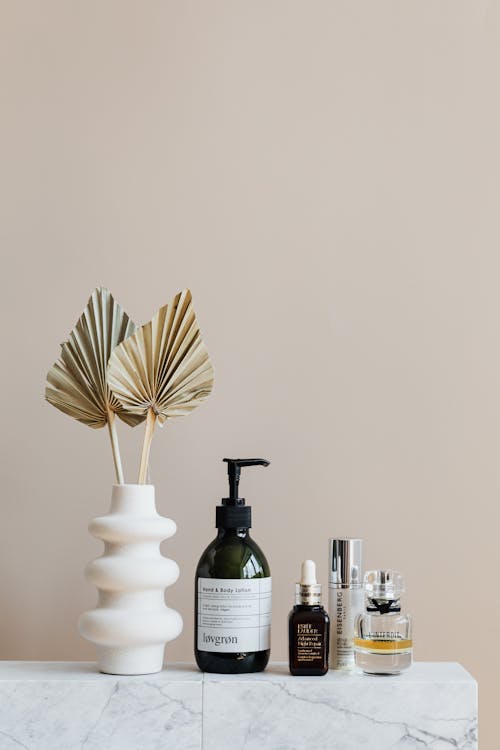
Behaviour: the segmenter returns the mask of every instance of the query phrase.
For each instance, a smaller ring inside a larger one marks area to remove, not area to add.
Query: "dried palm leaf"
[[[150,322],[140,328],[113,351],[108,364],[107,379],[114,396],[121,402],[127,413],[146,418],[146,428],[139,474],[139,483],[145,483],[152,437],[156,421],[162,424],[168,419],[188,414],[211,393],[213,385],[213,370],[194,312],[190,290],[185,289],[174,297],[172,301],[159,310]]]
[[[115,420],[115,414],[132,427],[145,419],[141,415],[128,413],[122,404],[111,392],[106,381],[106,371],[109,358],[113,349],[136,330],[136,326],[106,288],[98,288],[92,294],[84,311],[71,332],[67,341],[62,344],[60,357],[52,366],[47,375],[46,400],[60,410],[92,428],[102,428],[107,424],[111,441],[117,481],[123,484],[123,476]]]

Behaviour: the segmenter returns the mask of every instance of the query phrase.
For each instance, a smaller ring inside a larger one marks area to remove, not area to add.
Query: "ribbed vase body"
[[[177,563],[164,557],[160,551],[160,542],[172,536],[176,530],[175,522],[161,516],[156,511],[154,485],[124,485],[113,486],[111,506],[109,514],[94,519],[89,526],[90,533],[104,542],[104,553],[86,567],[85,578],[98,588],[98,600],[96,608],[83,614],[78,622],[81,635],[96,645],[100,672],[129,675],[159,672],[163,667],[165,644],[179,636],[182,629],[182,619],[178,612],[166,606],[164,596],[165,588],[173,584],[180,574]]]

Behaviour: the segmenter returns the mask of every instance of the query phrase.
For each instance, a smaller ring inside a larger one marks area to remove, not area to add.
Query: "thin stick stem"
[[[107,423],[111,444],[117,484],[124,484],[124,478],[119,447],[118,436],[115,421],[115,414],[112,410],[108,409],[108,418]]]
[[[150,451],[156,420],[156,415],[151,407],[147,414],[146,425],[140,465],[138,483],[142,485],[146,483]]]

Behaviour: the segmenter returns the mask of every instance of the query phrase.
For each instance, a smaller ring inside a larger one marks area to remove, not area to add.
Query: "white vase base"
[[[157,673],[163,670],[164,652],[164,644],[134,647],[120,648],[97,646],[97,652],[99,671],[106,674],[121,675],[131,676]]]

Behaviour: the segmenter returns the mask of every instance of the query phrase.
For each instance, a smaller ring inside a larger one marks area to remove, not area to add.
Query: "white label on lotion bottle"
[[[272,582],[271,577],[250,579],[232,579],[198,578],[197,646],[200,651],[223,653],[243,653],[263,651],[270,648],[271,605],[271,594]]]

